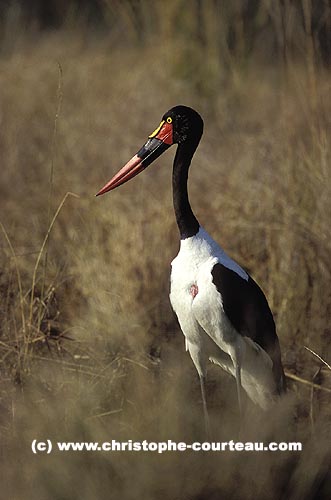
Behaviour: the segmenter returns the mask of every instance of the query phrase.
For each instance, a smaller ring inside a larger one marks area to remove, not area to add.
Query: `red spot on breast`
[[[190,294],[194,299],[198,293],[199,289],[198,291],[198,286],[196,284],[192,284],[190,288]]]

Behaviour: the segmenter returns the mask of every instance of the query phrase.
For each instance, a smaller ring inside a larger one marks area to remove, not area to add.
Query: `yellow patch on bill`
[[[153,138],[154,137],[158,134],[162,127],[165,122],[163,121],[165,120],[161,121],[160,125],[152,132],[153,133],[149,135],[149,138]]]

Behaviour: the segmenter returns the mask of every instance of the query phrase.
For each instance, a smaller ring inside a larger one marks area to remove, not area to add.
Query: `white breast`
[[[208,234],[202,227],[199,232],[194,236],[181,241],[181,245],[179,253],[172,263],[170,300],[173,308],[178,318],[182,330],[187,340],[194,343],[198,341],[201,334],[201,329],[192,312],[192,306],[194,298],[190,292],[192,285],[198,285],[198,296],[207,285],[210,286],[212,279],[211,271],[216,263],[218,262],[235,272],[244,279],[248,281],[248,276],[246,272],[223,251],[219,246]],[[215,291],[218,295],[215,305],[218,308],[222,306],[220,295]]]
[[[223,308],[222,297],[213,281],[212,271],[215,264],[220,263],[235,272],[244,280],[248,280],[248,275],[241,267],[230,258],[201,227],[198,234],[192,237],[181,241],[180,251],[172,263],[170,300],[186,339],[186,346],[200,376],[205,374],[208,360],[215,362],[228,372],[235,376],[234,361],[236,354],[236,349],[240,349],[242,357],[241,365],[242,385],[251,399],[264,408],[268,407],[275,392],[275,385],[272,372],[272,362],[267,353],[250,339],[237,333],[225,313]]]
[[[172,271],[177,273],[180,269],[189,269],[194,272],[198,270],[201,265],[211,258],[216,258],[217,261],[229,269],[237,273],[241,277],[246,280],[248,280],[248,274],[234,261],[228,256],[225,252],[209,235],[203,228],[200,228],[198,233],[195,236],[182,240],[179,253],[172,263]]]

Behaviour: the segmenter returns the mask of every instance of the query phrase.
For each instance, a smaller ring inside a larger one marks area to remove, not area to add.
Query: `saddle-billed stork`
[[[96,195],[101,195],[123,184],[141,172],[173,144],[178,144],[173,166],[172,184],[174,209],[180,236],[180,251],[172,263],[170,300],[185,338],[185,343],[199,375],[206,429],[208,433],[209,423],[205,392],[205,379],[208,360],[216,363],[236,378],[239,407],[241,412],[241,386],[245,390],[250,399],[265,410],[285,389],[285,381],[278,338],[273,317],[264,293],[247,272],[228,256],[200,225],[191,208],[188,196],[187,184],[189,167],[203,132],[203,120],[195,110],[185,106],[176,106],[165,113],[160,124],[140,150]]]

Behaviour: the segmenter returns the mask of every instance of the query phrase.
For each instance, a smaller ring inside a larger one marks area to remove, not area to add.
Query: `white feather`
[[[272,373],[272,362],[268,354],[252,340],[237,333],[224,312],[222,298],[213,282],[212,269],[216,263],[220,263],[236,273],[244,280],[248,280],[248,274],[222,250],[219,246],[201,227],[199,232],[194,236],[181,241],[180,251],[172,263],[170,300],[179,322],[181,328],[185,336],[185,343],[200,376],[205,375],[208,359],[218,364],[228,372],[235,376],[234,364],[239,352],[241,360],[241,372],[242,386],[253,401],[264,408],[269,405],[275,391],[275,385]],[[191,293],[191,286],[195,284],[198,288],[197,296]]]

